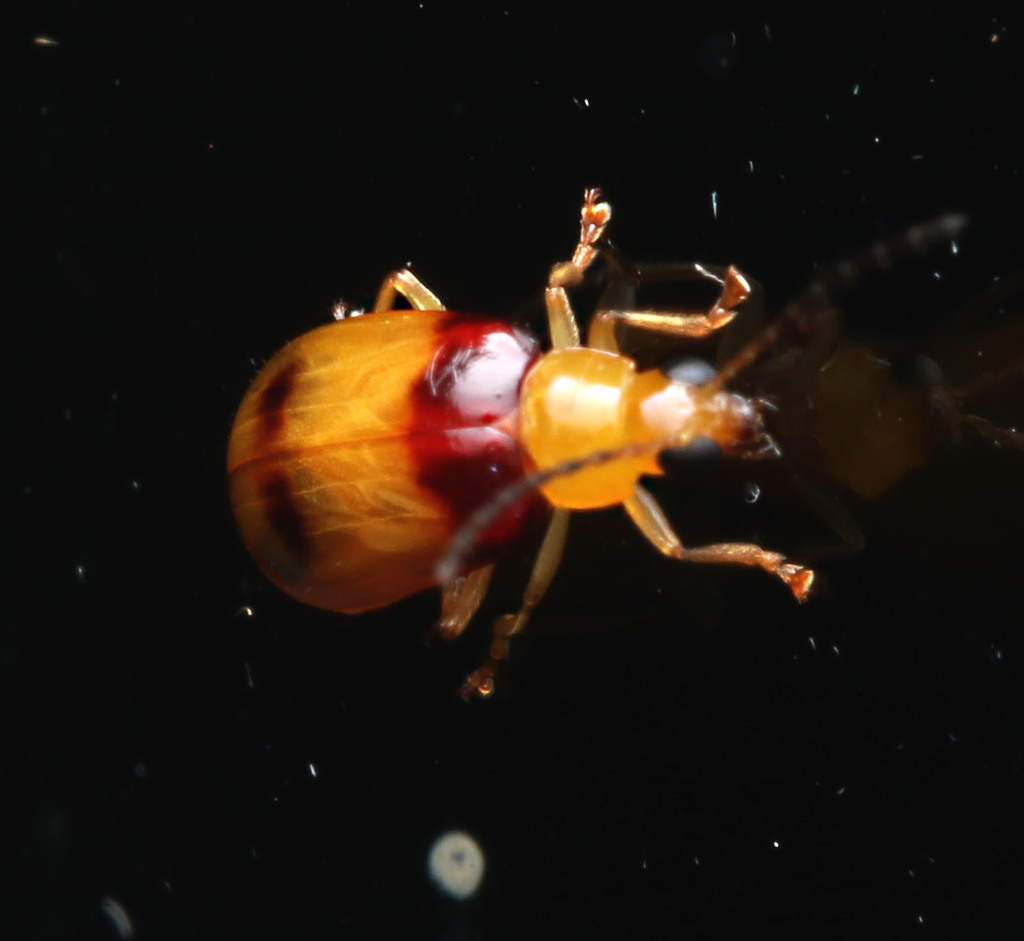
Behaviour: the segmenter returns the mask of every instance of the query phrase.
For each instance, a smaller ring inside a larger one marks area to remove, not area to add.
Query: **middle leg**
[[[558,349],[578,346],[580,339],[579,329],[565,288],[577,286],[582,280],[584,273],[596,257],[597,246],[611,218],[611,209],[608,203],[600,202],[600,190],[593,188],[585,191],[585,200],[581,213],[580,237],[571,260],[557,264],[552,268],[545,294],[545,301],[548,317],[550,338],[553,348]]]
[[[379,289],[373,312],[378,313],[393,310],[396,297],[400,293],[416,310],[445,310],[444,305],[408,268],[390,272]]]
[[[698,264],[687,265],[694,279],[716,282],[722,287],[719,297],[706,313],[693,314],[636,310],[601,310],[592,319],[588,335],[588,347],[619,353],[619,346],[615,333],[616,325],[623,324],[679,338],[700,339],[720,329],[732,321],[736,314],[736,308],[751,294],[751,287],[746,278],[733,266],[726,269],[723,277],[719,277]]]
[[[493,625],[493,637],[489,656],[482,665],[467,678],[459,694],[466,700],[475,692],[485,696],[493,692],[493,679],[499,663],[507,657],[510,637],[520,632],[525,627],[530,615],[548,589],[560,563],[567,536],[570,511],[563,509],[555,509],[529,579],[520,609],[517,613],[503,615]]]

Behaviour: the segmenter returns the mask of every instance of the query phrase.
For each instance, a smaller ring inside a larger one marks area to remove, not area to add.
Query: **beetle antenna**
[[[489,527],[507,510],[552,479],[610,462],[639,456],[643,454],[662,451],[678,444],[678,436],[668,436],[644,442],[637,442],[617,448],[592,452],[580,458],[564,461],[550,468],[534,472],[506,486],[471,514],[452,539],[446,552],[435,569],[435,577],[442,584],[457,576],[465,561],[470,556],[481,533]]]
[[[894,238],[878,242],[861,253],[822,271],[793,299],[787,304],[781,313],[719,370],[717,374],[706,386],[712,392],[718,392],[771,347],[787,329],[805,329],[814,315],[831,306],[831,297],[838,290],[854,288],[868,273],[887,270],[899,258],[923,253],[937,243],[954,237],[966,226],[967,218],[964,214],[949,214],[928,222],[914,226]]]

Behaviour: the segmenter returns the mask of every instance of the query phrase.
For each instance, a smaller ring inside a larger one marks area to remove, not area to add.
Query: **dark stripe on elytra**
[[[305,521],[295,501],[288,476],[282,471],[276,470],[269,473],[261,483],[260,490],[265,517],[271,529],[284,543],[293,556],[293,560],[297,565],[306,566],[311,561],[314,549],[313,542],[307,533]]]
[[[272,438],[276,436],[283,424],[285,416],[284,410],[287,402],[294,390],[298,364],[292,361],[272,378],[260,395],[258,409],[262,434],[266,438]]]

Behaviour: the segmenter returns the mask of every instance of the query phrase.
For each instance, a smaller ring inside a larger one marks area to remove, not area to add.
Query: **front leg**
[[[673,558],[687,561],[760,567],[767,572],[780,578],[790,589],[798,601],[806,600],[814,579],[813,571],[795,563],[789,562],[782,554],[766,550],[756,544],[744,543],[723,543],[691,549],[685,547],[674,532],[659,505],[647,491],[638,485],[633,495],[624,502],[627,512],[645,537],[662,553]]]
[[[554,349],[579,346],[580,333],[565,289],[580,284],[586,270],[597,255],[597,246],[611,218],[611,209],[608,203],[600,201],[600,190],[593,188],[585,191],[585,200],[581,213],[581,223],[579,240],[571,261],[559,263],[552,268],[545,294],[551,342]]]

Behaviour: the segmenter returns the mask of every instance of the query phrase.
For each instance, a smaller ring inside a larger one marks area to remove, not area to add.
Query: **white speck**
[[[809,636],[808,640],[812,650],[816,650],[816,644],[815,640],[813,636]]]
[[[836,656],[840,656],[840,651],[838,647],[839,646],[833,645],[832,650]]]
[[[697,855],[694,855],[693,860],[694,860],[694,864],[698,866],[701,864]]]
[[[917,920],[919,924],[923,924],[924,920],[923,915],[918,914],[920,915],[917,916]]]
[[[250,617],[254,616],[254,611],[249,605],[244,605],[236,612],[236,616],[241,617]]]
[[[940,273],[936,271],[937,272],[933,272],[933,277],[937,280],[941,280],[941,275]]]
[[[79,581],[84,582],[85,578],[85,566],[80,564],[75,566],[75,574]]]
[[[876,144],[880,143],[880,138],[876,136],[875,138],[874,136],[874,141]]]
[[[951,243],[951,251],[953,255],[957,255],[959,252],[958,244],[953,240]]]
[[[130,917],[121,904],[111,897],[105,897],[100,903],[100,909],[108,918],[112,924],[119,938],[130,939],[134,937],[134,929]]]
[[[912,869],[908,869],[908,874],[910,878],[914,878],[915,876],[914,872]]]
[[[749,160],[748,162],[749,172],[752,173],[754,172],[754,164],[753,160]]]
[[[712,203],[713,217],[717,220],[717,192],[713,191],[711,195],[712,199]]]
[[[773,846],[774,848],[778,848],[780,847],[780,843],[777,841],[773,841]]]
[[[316,779],[318,776],[317,770],[314,764],[311,761],[308,766],[310,773],[312,778]]]
[[[958,738],[954,733],[950,732],[947,737],[954,744],[958,743]]]
[[[837,789],[836,794],[837,796],[841,796],[845,794],[846,788],[846,786],[842,786]]]
[[[744,501],[748,504],[754,504],[759,500],[762,491],[759,485],[753,482],[747,482],[744,486]]]
[[[244,662],[243,665],[246,675],[247,685],[249,689],[254,689],[254,682],[252,672],[250,666],[248,662]]]
[[[428,857],[428,872],[440,890],[459,901],[468,899],[477,891],[484,874],[484,855],[478,843],[467,833],[460,831],[452,831],[438,838],[431,848]]]
[[[33,38],[33,43],[38,46],[58,46],[60,42],[50,37],[42,36],[37,36]]]
[[[764,28],[765,36],[770,43],[772,40],[771,28],[768,24],[764,24]]]
[[[141,486],[140,482],[136,479],[132,479],[129,483],[131,489],[135,491],[139,491]]]
[[[859,95],[860,88],[859,84],[857,84],[853,86],[852,94],[855,96]]]

